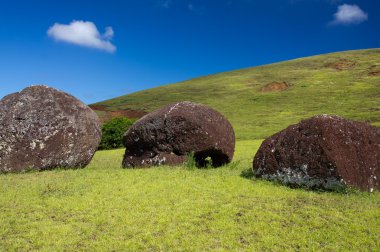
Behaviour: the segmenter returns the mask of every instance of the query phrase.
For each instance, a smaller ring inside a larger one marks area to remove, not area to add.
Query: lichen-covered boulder
[[[277,181],[288,185],[333,190],[347,186],[353,186],[365,190],[373,191],[375,189],[380,189],[380,128],[372,126],[366,123],[347,120],[337,116],[319,115],[302,121],[298,124],[292,125],[267,139],[263,142],[253,160],[253,169],[257,176],[265,179]]]
[[[127,168],[132,167],[146,167],[163,164],[170,165],[177,165],[182,163],[186,160],[188,153],[193,153],[196,161],[199,166],[205,166],[207,162],[206,158],[211,158],[213,166],[218,167],[231,161],[233,157],[235,144],[235,138],[233,128],[226,118],[218,112],[206,106],[190,102],[180,102],[166,106],[143,117],[139,120],[128,130],[124,136],[124,143],[126,150],[122,165]]]
[[[19,171],[32,169],[37,170],[44,170],[58,167],[69,168],[77,168],[86,166],[90,161],[99,144],[101,136],[101,132],[97,115],[87,106],[72,96],[58,90],[44,86],[31,86],[17,93],[14,93],[4,97],[0,102],[0,172]]]

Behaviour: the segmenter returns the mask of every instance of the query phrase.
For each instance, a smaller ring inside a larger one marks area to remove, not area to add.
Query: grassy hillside
[[[248,177],[252,158],[261,141],[254,141],[238,141],[233,163],[217,169],[195,169],[184,166],[147,169],[121,169],[123,149],[97,152],[90,165],[84,169],[74,170],[59,170],[18,174],[0,174],[0,251],[220,251],[380,251],[380,193],[354,192],[346,194],[307,191],[300,189],[292,189],[265,181]]]
[[[298,59],[284,62],[212,75],[147,90],[119,97],[91,105],[102,119],[117,115],[141,116],[144,111],[148,112],[169,103],[186,100],[206,104],[216,109],[225,115],[233,124],[238,139],[258,139],[266,137],[304,118],[323,113],[335,114],[356,120],[367,121],[380,127],[380,49],[370,49],[335,53]]]

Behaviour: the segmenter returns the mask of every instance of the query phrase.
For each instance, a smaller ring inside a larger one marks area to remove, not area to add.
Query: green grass
[[[237,139],[243,140],[262,139],[302,119],[319,114],[335,114],[351,119],[369,122],[380,127],[380,76],[368,76],[369,71],[380,71],[380,49],[365,50],[349,51],[310,57],[257,67],[222,73],[194,79],[175,84],[163,86],[123,96],[95,104],[106,106],[107,111],[125,110],[132,109],[151,111],[169,103],[187,100],[201,103],[211,106],[225,115],[231,122],[235,129]],[[260,91],[261,87],[275,81],[286,81],[291,86],[287,91],[264,93]],[[357,64],[351,69],[339,71],[327,66],[331,63],[337,62],[343,59],[350,60]],[[96,111],[100,116],[104,116],[105,111]]]
[[[133,109],[151,111],[169,103],[186,100],[207,104],[223,113],[233,124],[238,140],[234,162],[218,169],[196,169],[190,164],[174,167],[128,170],[121,168],[123,150],[98,151],[88,168],[76,170],[60,170],[0,175],[0,251],[134,251],[138,250],[163,251],[200,251],[204,250],[249,251],[380,251],[380,192],[371,193],[354,191],[347,193],[319,192],[293,189],[269,182],[253,178],[250,170],[253,156],[264,138],[304,118],[323,113],[337,114],[348,118],[369,122],[380,127],[380,76],[368,76],[369,71],[380,70],[380,48],[322,55],[213,75],[143,91],[99,103],[106,107],[106,111],[96,111],[102,117],[109,111]],[[265,93],[260,91],[261,87],[273,81],[285,81],[291,85],[287,91]],[[355,68],[337,71],[326,65],[345,59],[355,62]]]
[[[83,170],[59,170],[18,174],[0,174],[0,251],[28,251],[32,250],[47,251],[134,251],[138,250],[189,251],[216,250],[241,251],[376,251],[380,251],[380,193],[355,192],[348,194],[321,192],[315,192],[289,188],[258,179],[248,178],[253,156],[262,141],[238,141],[234,162],[221,168],[213,169],[190,169],[186,167],[166,167],[130,170],[121,169],[122,149],[97,152],[91,164]]]

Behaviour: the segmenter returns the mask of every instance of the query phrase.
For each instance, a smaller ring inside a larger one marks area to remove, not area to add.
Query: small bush
[[[196,161],[194,155],[194,153],[192,152],[187,154],[187,158],[184,164],[184,166],[185,168],[190,170],[195,169],[197,168]]]
[[[123,147],[123,135],[136,120],[123,117],[116,117],[107,122],[103,124],[102,129],[102,138],[98,149],[101,150],[106,150],[119,148]]]
[[[194,153],[192,152],[190,153],[188,153],[187,156],[184,166],[186,169],[190,169],[190,170],[199,168],[206,169],[215,168],[213,165],[211,157],[207,157],[201,165],[197,160]]]

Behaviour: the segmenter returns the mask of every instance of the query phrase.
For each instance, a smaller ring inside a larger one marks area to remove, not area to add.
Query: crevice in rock
[[[210,165],[213,167],[218,167],[228,163],[228,156],[223,153],[219,150],[213,149],[209,149],[207,150],[206,150],[194,153],[194,157],[197,165],[199,167],[206,167]]]

